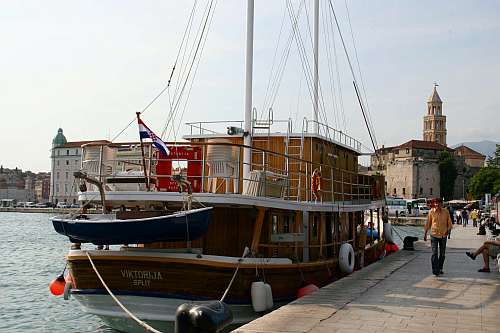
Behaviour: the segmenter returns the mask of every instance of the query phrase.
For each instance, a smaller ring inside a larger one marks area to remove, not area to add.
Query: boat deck
[[[477,229],[455,226],[448,244],[443,276],[437,278],[432,275],[430,264],[430,243],[418,242],[414,252],[400,251],[384,259],[323,288],[319,291],[289,304],[236,330],[240,333],[268,332],[411,332],[500,332],[500,274],[496,265],[491,263],[492,273],[480,273],[476,270],[482,267],[482,259],[478,257],[475,262],[469,259],[464,252],[481,245],[485,237],[476,235]]]

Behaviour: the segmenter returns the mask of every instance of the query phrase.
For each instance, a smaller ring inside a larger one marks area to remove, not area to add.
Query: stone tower
[[[445,146],[447,146],[446,139],[447,130],[446,129],[446,117],[442,113],[442,101],[438,93],[436,88],[438,84],[434,84],[433,91],[427,102],[427,113],[424,117],[423,128],[423,141],[429,141],[436,142]]]

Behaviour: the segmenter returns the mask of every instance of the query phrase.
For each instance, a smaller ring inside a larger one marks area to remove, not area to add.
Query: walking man
[[[462,217],[463,228],[464,227],[466,227],[468,223],[468,213],[466,209],[464,208],[461,213]]]
[[[428,215],[428,219],[425,226],[424,241],[427,241],[427,235],[430,228],[432,253],[431,260],[433,274],[436,276],[443,274],[443,266],[445,258],[446,243],[448,234],[452,228],[451,218],[448,212],[449,211],[442,208],[442,199],[438,198],[434,200],[433,207]]]

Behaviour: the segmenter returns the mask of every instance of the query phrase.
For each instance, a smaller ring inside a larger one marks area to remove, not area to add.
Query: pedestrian
[[[447,210],[451,220],[452,226],[454,223],[454,218],[453,218],[454,216],[451,206],[447,206],[445,210]],[[451,228],[448,233],[448,239],[451,239]]]
[[[457,209],[455,213],[456,215],[457,224],[461,224],[462,223],[461,218],[461,210],[459,209]]]
[[[464,208],[461,213],[462,220],[463,226],[464,227],[466,227],[468,223],[468,214],[466,209]]]
[[[445,256],[447,236],[452,228],[451,218],[447,210],[442,208],[442,199],[438,198],[434,200],[433,208],[429,212],[424,234],[424,241],[427,241],[427,234],[430,229],[430,234],[432,251],[431,262],[433,274],[436,276],[443,274],[443,268]]]
[[[482,246],[474,252],[466,252],[467,256],[474,260],[480,254],[482,254],[484,263],[483,268],[479,269],[478,272],[490,272],[489,261],[489,257],[496,258],[499,253],[500,255],[500,240],[490,240],[484,242]]]
[[[471,218],[473,222],[473,227],[477,227],[477,225],[478,215],[477,210],[473,210],[470,215]]]

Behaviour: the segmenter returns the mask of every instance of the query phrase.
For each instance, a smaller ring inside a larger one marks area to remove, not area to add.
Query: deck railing
[[[384,192],[377,177],[359,174],[326,164],[317,163],[260,148],[252,148],[252,160],[250,166],[250,175],[244,179],[242,174],[244,145],[222,142],[192,143],[167,143],[171,154],[167,157],[159,157],[150,143],[145,143],[145,171],[138,143],[108,144],[93,144],[84,146],[81,169],[91,176],[102,181],[108,190],[147,190],[148,183],[151,191],[159,191],[176,192],[178,187],[171,176],[180,173],[191,182],[194,192],[226,194],[240,194],[258,197],[266,197],[284,200],[305,201],[320,203],[325,202],[349,202],[353,204],[367,203],[373,200],[381,200]],[[319,196],[315,198],[311,186],[312,173],[317,168],[321,173]],[[247,186],[242,186],[245,181]]]

